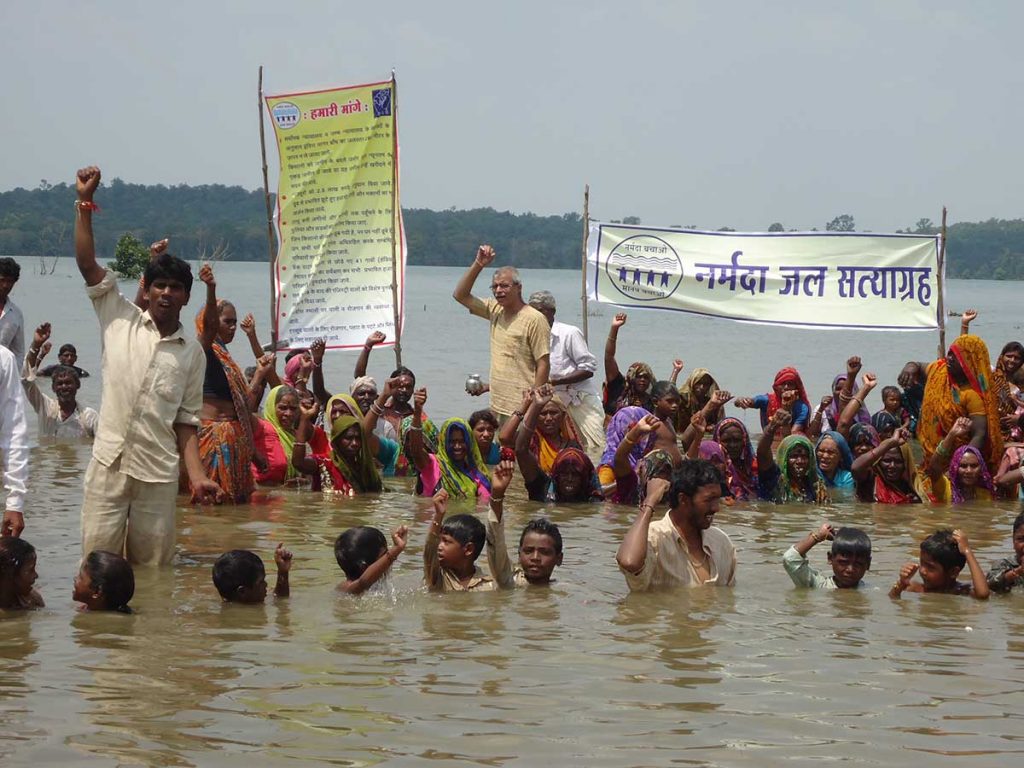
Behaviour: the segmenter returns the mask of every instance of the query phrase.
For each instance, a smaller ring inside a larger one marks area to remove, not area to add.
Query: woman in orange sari
[[[924,452],[924,467],[928,466],[932,455],[960,417],[970,417],[971,427],[968,443],[979,449],[991,473],[998,467],[1003,451],[998,398],[993,380],[988,349],[979,337],[970,334],[958,337],[950,346],[947,356],[928,365],[923,401],[917,434]]]
[[[200,268],[199,277],[207,286],[206,305],[195,321],[198,339],[206,354],[206,370],[203,386],[203,402],[200,428],[198,432],[199,452],[207,477],[217,483],[225,492],[226,498],[236,503],[248,503],[253,490],[253,476],[251,466],[255,458],[250,399],[251,391],[243,373],[226,348],[236,334],[237,312],[229,301],[216,299],[216,285],[212,269],[208,264]],[[266,361],[262,360],[255,377],[266,375]]]
[[[536,459],[541,471],[550,475],[559,452],[568,447],[583,448],[575,425],[564,403],[559,399],[550,385],[546,384],[530,393],[522,404],[523,424],[516,431],[515,420],[510,419],[502,429],[501,445],[513,444],[519,450],[521,445],[528,446],[528,450]]]

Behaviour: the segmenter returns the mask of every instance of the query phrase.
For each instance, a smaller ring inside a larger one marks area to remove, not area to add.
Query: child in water
[[[0,609],[32,609],[44,607],[43,599],[33,586],[37,578],[36,568],[37,558],[35,548],[23,539],[10,536],[0,537]]]
[[[890,597],[897,598],[905,591],[924,593],[932,592],[972,596],[983,601],[989,597],[989,587],[982,570],[970,548],[966,534],[961,529],[951,530],[945,529],[937,531],[921,542],[919,564],[911,562],[902,566],[898,579],[889,592]],[[970,568],[971,584],[958,582],[957,578],[966,563]],[[915,573],[920,573],[921,583],[911,581]]]
[[[484,547],[486,537],[485,526],[471,514],[458,514],[445,519],[449,496],[443,488],[433,496],[434,513],[423,552],[425,584],[432,591],[493,591],[496,587],[494,581],[482,574],[475,564]]]
[[[338,564],[346,576],[346,580],[338,586],[339,590],[349,594],[359,594],[367,590],[384,577],[407,545],[408,527],[403,525],[392,532],[393,545],[389,551],[384,533],[374,527],[364,526],[348,529],[338,536],[334,545],[334,551]]]
[[[224,601],[246,604],[262,604],[265,600],[267,592],[266,575],[264,565],[260,557],[254,553],[246,550],[232,550],[220,556],[214,564],[212,575],[214,584]],[[292,562],[292,553],[283,547],[283,543],[279,543],[274,553],[274,558],[277,568],[277,577],[275,587],[275,597],[288,597],[290,593],[289,572]]]
[[[522,531],[518,551],[519,567],[513,570],[505,541],[503,514],[503,504],[505,493],[514,473],[515,462],[503,459],[492,473],[492,492],[486,530],[486,544],[489,567],[493,578],[501,588],[512,588],[525,585],[546,586],[551,583],[554,569],[562,564],[562,539],[558,526],[543,518],[531,520]]]
[[[73,583],[73,599],[82,604],[81,609],[92,611],[114,611],[131,614],[132,610],[128,605],[134,594],[135,585],[133,570],[126,559],[111,552],[97,550],[92,552],[83,560],[80,570]]]
[[[999,592],[1007,592],[1016,587],[1024,587],[1024,512],[1020,512],[1013,522],[1012,531],[1012,544],[1015,555],[1011,558],[1005,558],[994,565],[987,575],[987,582],[991,590]]]
[[[871,540],[861,529],[845,527],[837,529],[825,522],[817,531],[813,531],[787,550],[783,556],[783,565],[796,586],[820,589],[855,589],[867,586],[862,580],[871,563]],[[806,553],[817,544],[831,539],[832,546],[827,558],[832,568],[832,575],[824,576],[810,565]]]

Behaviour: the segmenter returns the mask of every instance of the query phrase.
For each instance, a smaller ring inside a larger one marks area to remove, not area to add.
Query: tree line
[[[169,235],[173,253],[187,259],[262,261],[269,259],[265,203],[262,191],[222,185],[144,185],[127,183],[115,178],[102,189],[96,236],[98,253],[114,256],[117,241],[127,233],[146,244]],[[545,217],[531,213],[518,214],[486,208],[463,210],[403,209],[410,265],[465,265],[481,241],[494,245],[505,262],[527,268],[579,268],[584,223],[577,212]],[[71,255],[74,187],[68,184],[51,184],[43,180],[35,190],[20,188],[0,193],[0,254],[40,257],[41,270],[53,271],[53,257]],[[947,272],[953,278],[1024,279],[1024,219],[992,219],[982,222],[959,222],[948,227]],[[824,231],[857,231],[853,215],[842,214],[823,224]],[[900,232],[935,234],[939,227],[924,217]],[[623,216],[617,223],[641,224],[638,216]],[[787,231],[782,222],[771,222],[767,231]],[[676,225],[679,229],[703,229],[696,224]]]

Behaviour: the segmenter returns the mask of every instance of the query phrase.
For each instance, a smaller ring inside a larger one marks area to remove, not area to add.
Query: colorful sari
[[[742,421],[733,417],[727,417],[718,422],[713,433],[714,440],[723,446],[723,452],[726,457],[726,482],[733,497],[738,500],[750,500],[758,498],[757,466],[748,431]],[[739,462],[735,462],[724,449],[722,438],[723,431],[731,426],[739,428],[743,436],[743,448]]]
[[[643,504],[646,498],[648,480],[652,478],[668,476],[669,481],[675,468],[670,454],[663,449],[655,449],[645,454],[637,464],[637,480],[636,493],[639,504]]]
[[[471,429],[464,419],[454,417],[443,422],[440,430],[435,459],[438,466],[438,479],[429,493],[433,493],[443,487],[452,497],[463,498],[474,498],[478,496],[489,498],[491,485],[489,473]],[[461,431],[467,447],[466,459],[460,465],[451,457],[450,452],[452,433],[455,429]]]
[[[653,401],[649,392],[655,381],[655,377],[652,368],[644,362],[633,362],[626,371],[622,391],[614,399],[610,398],[609,387],[605,384],[604,397],[606,405],[606,413],[613,414],[623,408],[632,406],[641,407],[651,412],[654,412]],[[646,375],[649,383],[647,390],[639,394],[633,392],[633,382],[641,375]],[[607,406],[611,400],[610,407]]]
[[[987,423],[987,436],[981,452],[990,471],[998,465],[1003,452],[1003,445],[998,396],[994,388],[987,346],[979,337],[970,334],[958,337],[950,346],[950,352],[957,360],[967,379],[967,385],[961,387],[950,377],[946,358],[933,362],[928,368],[920,419],[918,423],[917,436],[923,449],[925,466],[943,438],[960,416],[985,415]]]
[[[618,410],[612,417],[607,427],[606,434],[606,447],[600,459],[598,470],[600,479],[603,487],[614,485],[616,481],[613,468],[614,458],[617,450],[624,437],[634,425],[647,416],[652,414],[649,410],[636,406],[628,406]],[[638,462],[643,458],[655,441],[655,435],[653,431],[631,448],[628,458],[631,467],[635,470]]]
[[[282,456],[284,465],[282,482],[286,483],[298,479],[299,473],[294,467],[291,462],[292,453],[296,440],[294,432],[286,429],[281,425],[276,413],[276,406],[279,395],[286,385],[280,385],[271,389],[265,401],[263,409],[263,421],[272,427]],[[255,476],[257,481],[264,482],[263,475],[275,474],[272,466],[267,473],[259,473]],[[274,464],[270,451],[265,451],[269,463]]]
[[[798,502],[809,502],[821,505],[827,504],[831,501],[826,484],[817,465],[815,448],[809,439],[802,435],[789,435],[780,442],[776,454],[776,469],[774,486],[761,489],[761,496],[767,500],[777,503]],[[788,461],[790,453],[799,446],[807,449],[809,460],[808,473],[802,485],[795,487],[788,474]]]
[[[905,443],[898,447],[904,462],[904,472],[898,484],[891,484],[885,480],[879,469],[881,457],[872,468],[874,474],[873,491],[873,500],[877,503],[891,505],[901,505],[917,503],[922,503],[922,499],[915,489],[915,474],[913,456],[909,443]]]
[[[330,435],[331,445],[330,461],[320,461],[323,487],[324,492],[331,491],[351,496],[360,493],[380,493],[383,489],[383,483],[375,462],[361,421],[352,415],[342,415],[332,422]],[[351,462],[341,455],[334,446],[335,441],[346,431],[354,426],[358,426],[362,438],[360,448],[355,460]]]
[[[573,447],[582,448],[582,443],[576,426],[564,403],[556,396],[549,401],[558,407],[562,415],[562,424],[559,435],[562,446],[557,445],[540,432],[539,427],[535,429],[530,441],[529,449],[537,459],[541,470],[551,476],[556,458],[562,449]]]
[[[218,484],[225,493],[227,498],[235,503],[248,503],[253,490],[254,484],[251,466],[254,455],[255,446],[248,400],[249,388],[245,376],[221,341],[215,337],[210,350],[223,368],[235,413],[235,419],[202,419],[198,432],[199,454],[206,476]],[[201,310],[195,321],[197,333],[201,338],[205,328],[204,314]],[[221,298],[217,303],[218,316],[227,301]],[[207,365],[212,364],[207,355]]]

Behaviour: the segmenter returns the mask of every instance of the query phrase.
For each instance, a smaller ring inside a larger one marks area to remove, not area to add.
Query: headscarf
[[[719,389],[719,385],[707,368],[696,368],[678,389],[681,401],[679,412],[680,414],[677,429],[684,429],[689,423],[689,417],[702,408]],[[697,402],[693,389],[705,377],[709,378],[711,382],[707,391],[705,402],[701,403]],[[715,415],[720,415],[721,411],[717,411]]]
[[[436,456],[440,469],[442,486],[451,496],[465,498],[476,498],[477,488],[480,484],[490,492],[490,477],[471,429],[464,419],[453,417],[443,422],[440,431],[441,438],[438,442]],[[450,455],[451,432],[456,429],[462,431],[467,448],[467,455],[463,466],[457,465]]]
[[[866,435],[872,448],[877,447],[880,443],[880,437],[876,429],[870,424],[862,424],[858,423],[853,425],[850,430],[848,444],[852,452],[855,447],[860,444]]]
[[[633,426],[651,413],[647,410],[638,406],[626,406],[618,410],[609,421],[606,433],[606,447],[600,459],[600,465],[613,466],[616,451],[624,437]],[[653,432],[641,439],[631,450],[628,459],[631,467],[635,470],[638,461],[645,455],[656,440]]]
[[[883,410],[877,412],[871,416],[871,424],[880,435],[887,431],[892,432],[901,426],[900,420],[894,415],[887,411]]]
[[[634,362],[627,370],[624,376],[625,381],[622,393],[614,403],[616,411],[629,406],[637,406],[653,410],[653,403],[651,399],[650,392],[655,380],[654,373],[650,366],[642,362]],[[634,380],[643,374],[647,376],[649,383],[648,388],[640,395],[634,394],[632,385]]]
[[[836,444],[839,454],[839,462],[834,477],[830,478],[820,471],[820,473],[825,482],[827,487],[852,487],[853,479],[850,473],[853,461],[853,455],[849,444],[840,432],[828,430],[820,435],[815,444],[815,454],[825,439],[830,439]],[[849,475],[849,481],[844,483],[845,477]]]
[[[833,396],[833,400],[826,409],[825,414],[831,428],[834,430],[838,428],[840,417],[845,406],[840,407],[841,405],[838,397]],[[857,412],[854,419],[854,423],[868,423],[872,420],[870,413],[865,406],[861,402],[861,406]],[[846,381],[848,377],[847,373],[842,373],[834,378],[832,385],[831,393],[834,393],[839,384]]]
[[[766,412],[762,412],[762,426],[766,425],[773,415],[782,406],[781,389],[783,384],[792,382],[797,385],[797,398],[806,405],[810,413],[810,402],[801,378],[797,370],[791,366],[782,369],[777,373],[773,382],[772,391],[768,396],[768,406]]]
[[[561,450],[541,433],[538,426],[534,431],[529,444],[530,451],[535,456],[542,471],[550,475],[556,458]],[[565,447],[581,446],[581,441],[575,424],[566,406],[556,394],[549,402],[557,406],[562,415],[562,425],[560,431],[560,437]]]
[[[358,493],[373,493],[380,492],[383,486],[380,474],[375,464],[366,433],[360,420],[350,415],[343,415],[332,421],[330,434],[332,463],[349,486]],[[334,445],[335,440],[352,426],[356,426],[360,429],[361,445],[353,465],[338,452]],[[346,492],[350,488],[335,488]]]
[[[921,499],[914,487],[914,462],[911,448],[908,442],[898,446],[904,464],[903,487],[891,485],[882,477],[879,467],[882,457],[877,460],[872,468],[875,474],[874,491],[874,498],[877,503],[895,505],[913,503],[921,503]]]
[[[962,459],[968,453],[974,454],[980,465],[980,473],[979,480],[975,487],[986,489],[993,497],[995,493],[992,476],[980,451],[972,445],[964,445],[959,447],[953,452],[948,470],[948,476],[952,493],[952,502],[956,504],[965,502],[965,488],[959,478],[959,470]]]
[[[289,386],[296,387],[296,377],[299,373],[303,363],[304,353],[300,353],[295,355],[285,363],[283,381]]]
[[[777,450],[776,461],[780,474],[773,500],[779,503],[794,501],[810,501],[819,504],[830,504],[830,497],[824,480],[817,465],[815,447],[808,438],[799,434],[786,436],[780,443]],[[798,447],[807,449],[809,462],[807,477],[799,495],[793,493],[788,473],[788,459],[791,452]]]
[[[558,452],[550,472],[551,482],[548,489],[547,501],[592,501],[604,499],[593,463],[584,451],[576,447],[567,447]],[[557,499],[557,480],[560,474],[567,470],[572,470],[580,473],[583,477],[582,499]]]
[[[738,500],[756,499],[758,495],[757,472],[754,455],[748,431],[742,421],[734,417],[728,417],[721,420],[715,427],[713,435],[714,440],[722,446],[726,459],[726,481],[732,496]],[[742,433],[743,447],[739,463],[734,462],[722,445],[722,434],[724,430],[731,427],[738,427]]]
[[[374,378],[370,376],[361,376],[354,379],[350,385],[350,394],[354,394],[358,389],[364,386],[368,386],[374,390],[378,390],[377,384]]]
[[[950,351],[959,363],[968,381],[968,387],[976,392],[983,400],[987,422],[987,434],[983,454],[986,463],[990,469],[999,465],[1003,450],[1003,441],[999,416],[998,397],[993,385],[989,355],[986,344],[978,337],[968,334],[957,338],[950,347]],[[917,435],[924,453],[926,463],[958,417],[967,415],[961,402],[960,388],[950,376],[946,359],[942,358],[929,366]]]
[[[271,389],[264,403],[263,412],[264,419],[272,425],[276,432],[286,459],[286,481],[297,477],[299,473],[291,463],[292,450],[296,441],[294,432],[286,430],[279,421],[276,411],[276,405],[283,389],[292,389],[284,385],[280,385]]]
[[[650,478],[663,474],[667,469],[670,479],[674,467],[671,455],[665,449],[654,449],[642,456],[636,468],[638,473],[638,483],[637,487],[639,504],[643,504],[647,491],[647,483]]]
[[[719,463],[723,466],[727,464],[727,458],[724,450],[721,445],[712,439],[702,439],[699,448],[699,458],[714,463]]]

